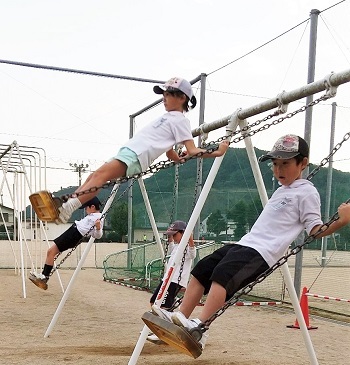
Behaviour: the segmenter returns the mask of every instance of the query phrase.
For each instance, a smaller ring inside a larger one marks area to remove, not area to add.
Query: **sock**
[[[70,206],[72,209],[74,211],[82,206],[82,204],[78,198],[71,198],[65,203],[63,203],[67,206]]]
[[[43,275],[48,278],[49,277],[52,270],[53,266],[45,264],[42,272]]]

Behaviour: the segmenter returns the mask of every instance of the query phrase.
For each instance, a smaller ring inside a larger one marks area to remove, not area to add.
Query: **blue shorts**
[[[115,159],[119,160],[127,165],[126,176],[130,176],[141,173],[142,169],[137,156],[136,153],[127,147],[122,147],[119,151],[117,155],[110,159],[110,160]]]

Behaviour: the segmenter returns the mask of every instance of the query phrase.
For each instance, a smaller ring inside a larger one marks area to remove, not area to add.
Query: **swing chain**
[[[303,242],[297,245],[291,249],[289,253],[280,258],[274,265],[269,268],[263,273],[258,276],[256,280],[248,284],[241,289],[237,292],[218,310],[207,320],[199,325],[204,333],[209,327],[213,321],[224,313],[226,309],[238,302],[239,298],[244,295],[246,295],[253,289],[255,285],[260,283],[264,280],[271,274],[284,264],[285,264],[290,256],[295,255],[300,252],[303,247],[308,244],[315,240],[319,234],[327,230],[332,223],[339,219],[337,211],[330,219],[330,220],[322,225],[314,234],[307,236]],[[345,202],[346,204],[350,203],[350,198]]]
[[[349,132],[345,134],[341,142],[337,143],[328,156],[323,159],[322,160],[320,164],[308,175],[307,180],[311,180],[319,171],[320,169],[326,165],[334,154],[341,148],[342,144],[350,138],[350,132]]]
[[[60,269],[61,266],[76,249],[81,243],[83,239],[84,238],[88,236],[90,232],[94,229],[94,225],[93,224],[88,231],[81,239],[66,255],[52,270],[49,275],[52,276],[56,270]],[[136,181],[136,179],[134,179],[128,187],[120,194],[118,198],[115,202],[117,202],[126,194]],[[111,210],[112,206],[112,204],[101,216],[100,220],[104,219],[107,214],[110,210]],[[59,256],[60,256],[61,252],[60,252],[55,256],[54,261],[56,261]],[[110,194],[107,198],[106,201],[108,201],[111,196],[112,196],[113,192],[112,190]]]
[[[183,269],[186,257],[187,251],[187,245],[185,249],[186,250],[184,250],[180,266],[178,278],[177,281],[178,279],[178,285],[180,285],[180,283],[182,276]]]

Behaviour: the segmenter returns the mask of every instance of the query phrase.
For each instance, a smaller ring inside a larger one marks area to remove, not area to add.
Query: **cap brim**
[[[163,234],[171,236],[176,234],[178,231],[171,231],[169,230],[167,231]]]
[[[163,94],[165,90],[165,87],[160,85],[157,85],[153,87],[153,91],[157,94]]]
[[[300,153],[298,152],[294,152],[276,151],[272,151],[274,152],[269,152],[268,154],[260,156],[259,158],[259,162],[263,162],[270,159],[290,159],[298,155]]]

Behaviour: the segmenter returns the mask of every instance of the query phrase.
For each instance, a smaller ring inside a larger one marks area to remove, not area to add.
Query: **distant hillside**
[[[258,196],[254,179],[247,154],[245,149],[230,148],[225,156],[210,193],[201,213],[202,219],[218,208],[223,214],[233,207],[238,201],[243,200],[247,203],[252,202]],[[158,222],[169,222],[174,198],[174,167],[160,171],[151,177],[144,180],[155,218]],[[195,189],[197,160],[192,160],[179,167],[179,187],[177,208],[178,212],[177,217],[188,221],[192,211]],[[335,212],[339,204],[350,197],[350,173],[333,170],[333,176],[331,202],[331,213]],[[133,190],[133,208],[137,226],[149,226],[149,221],[138,184],[135,182]],[[322,168],[312,180],[320,193],[323,208],[325,206],[327,175],[327,168]],[[274,187],[277,188],[277,183],[273,182],[271,170],[267,162],[259,164],[269,197]],[[213,159],[203,159],[203,185],[213,162]],[[57,197],[74,191],[76,187],[70,187],[54,193]],[[107,199],[110,189],[104,189],[98,194],[102,201]],[[267,152],[266,151],[255,149],[257,157]],[[127,184],[123,184],[118,193],[119,195],[125,188]],[[309,169],[310,173],[316,166],[311,164]],[[127,201],[127,195],[120,200]],[[75,215],[80,214],[75,211]]]

